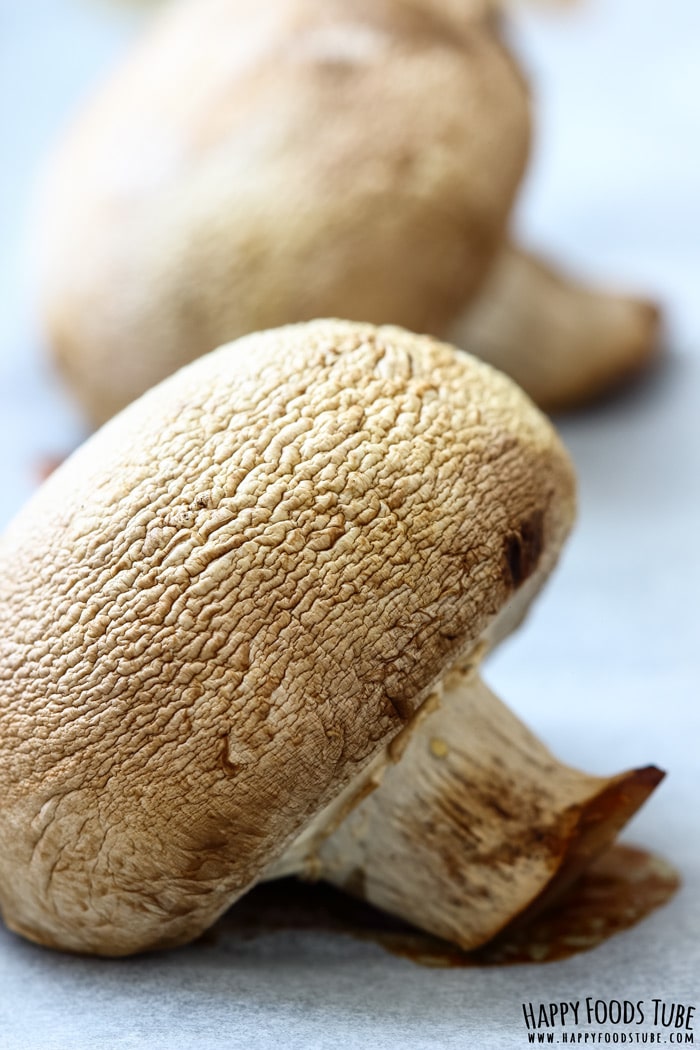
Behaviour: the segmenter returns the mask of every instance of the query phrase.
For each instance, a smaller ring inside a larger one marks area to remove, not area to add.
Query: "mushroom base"
[[[449,340],[510,375],[543,410],[554,412],[570,410],[608,393],[642,371],[660,355],[660,312],[653,303],[634,297],[606,292],[569,279],[535,256],[508,245],[502,251],[476,300],[469,302],[448,333]]]
[[[321,878],[464,949],[477,948],[513,922],[549,902],[609,844],[664,776],[655,766],[606,777],[591,776],[561,764],[472,671],[454,671],[444,683],[444,690],[428,701],[402,747],[400,737],[369,775],[362,800],[326,814],[325,829],[316,821],[267,875],[272,877],[294,871],[306,877]],[[401,763],[395,761],[397,747],[401,753]]]

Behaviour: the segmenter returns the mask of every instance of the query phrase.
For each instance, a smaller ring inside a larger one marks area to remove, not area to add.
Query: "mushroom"
[[[113,955],[181,944],[197,936],[255,882],[290,870],[315,871],[464,944],[487,935],[542,892],[571,855],[605,782],[563,769],[472,676],[482,653],[517,624],[555,562],[574,515],[574,480],[570,462],[552,427],[514,384],[490,367],[431,339],[388,327],[323,320],[246,337],[188,366],[117,415],[52,474],[0,540],[0,907],[11,929],[51,947]],[[593,822],[599,848],[645,794],[641,789]],[[411,873],[385,854],[394,846],[417,859]],[[432,882],[447,891],[429,902],[422,895]],[[486,917],[482,886],[489,877],[494,888]]]
[[[483,0],[194,0],[169,6],[67,135],[49,166],[36,225],[41,309],[50,345],[67,381],[91,420],[99,424],[160,379],[219,344],[256,330],[327,315],[397,325],[451,339],[511,372],[534,398],[560,408],[597,394],[607,383],[641,367],[655,348],[657,325],[648,305],[599,294],[584,296],[510,253],[504,243],[509,216],[526,163],[530,134],[530,108],[526,85]],[[512,339],[524,321],[526,339]]]

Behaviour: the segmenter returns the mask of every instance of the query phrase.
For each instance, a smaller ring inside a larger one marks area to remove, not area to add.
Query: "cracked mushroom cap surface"
[[[530,131],[528,94],[522,77],[476,0],[230,0],[191,0],[169,5],[68,131],[49,164],[35,231],[41,306],[49,341],[63,374],[91,421],[100,422],[178,368],[224,342],[261,329],[331,315],[445,335],[481,282],[500,243],[526,160]]]
[[[484,364],[444,344],[394,328],[323,320],[250,336],[206,356],[155,388],[101,429],[46,482],[0,539],[0,905],[9,927],[48,946],[113,955],[173,945],[195,938],[260,877],[317,812],[347,787],[410,720],[453,661],[471,650],[532,574],[549,572],[574,516],[572,467],[552,427],[512,382]]]

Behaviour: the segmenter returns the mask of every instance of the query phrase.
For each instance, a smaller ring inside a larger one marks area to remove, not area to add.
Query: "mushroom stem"
[[[542,408],[553,411],[575,407],[644,369],[659,349],[659,310],[650,302],[629,296],[609,294],[569,279],[541,260],[513,246],[504,247],[476,300],[471,300],[448,334],[451,341],[512,376]]]
[[[322,878],[467,950],[485,943],[520,916],[540,906],[571,881],[611,841],[664,776],[653,766],[608,777],[591,776],[561,764],[474,673],[452,672],[439,699],[427,704],[422,718],[391,746],[383,774],[378,763],[366,784],[382,783],[344,816],[337,806],[320,833],[301,837],[270,874],[282,874],[294,869],[307,877]]]

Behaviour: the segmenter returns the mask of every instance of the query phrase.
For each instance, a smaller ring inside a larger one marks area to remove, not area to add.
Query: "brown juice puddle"
[[[618,843],[596,860],[574,884],[551,905],[531,918],[527,925],[513,925],[481,949],[467,953],[324,884],[311,885],[290,878],[258,886],[247,895],[203,938],[211,943],[223,929],[248,937],[284,929],[339,932],[378,943],[392,953],[429,967],[455,967],[488,966],[556,961],[593,948],[613,935],[631,927],[671,899],[681,883],[679,876],[665,860],[644,850]]]

